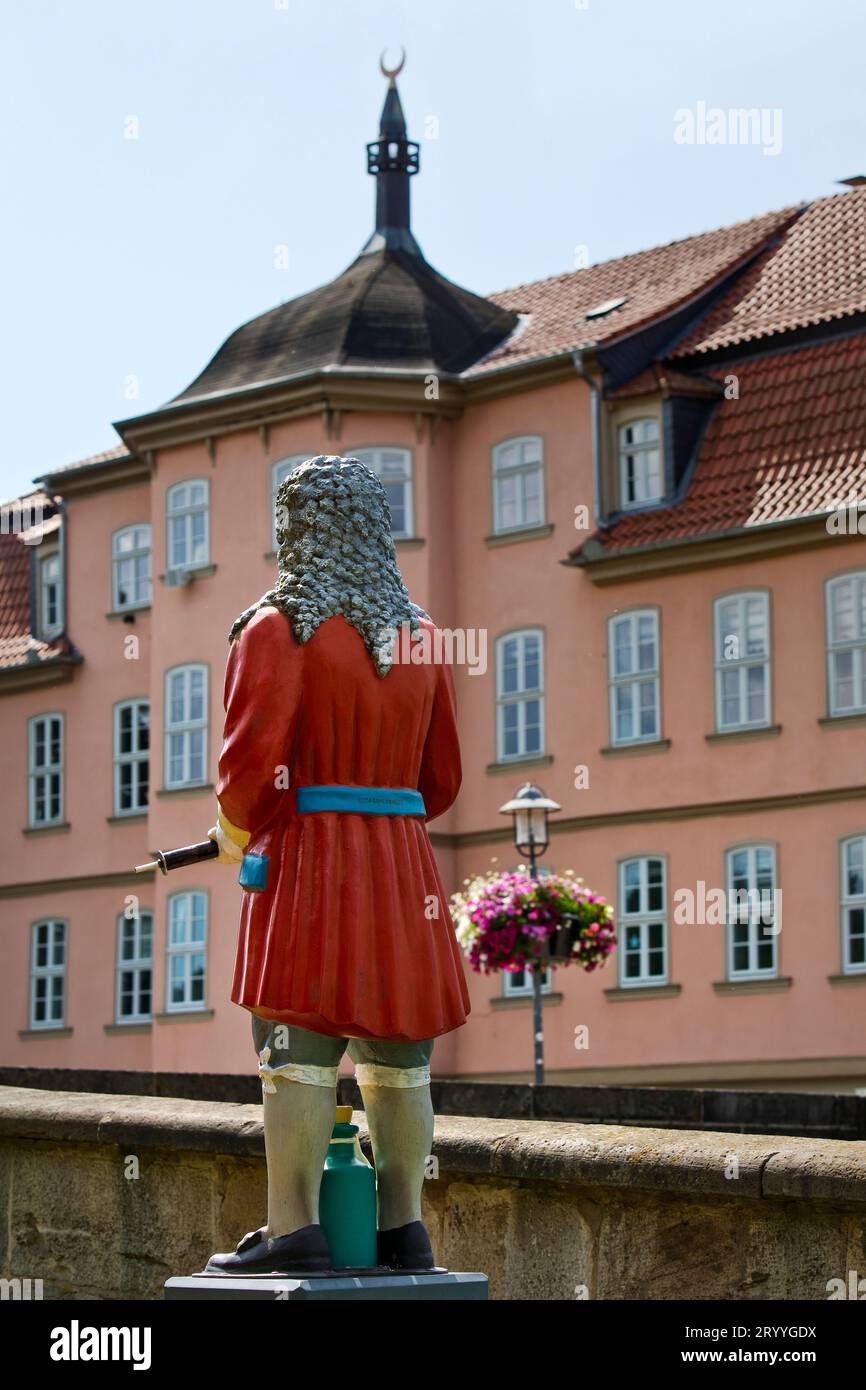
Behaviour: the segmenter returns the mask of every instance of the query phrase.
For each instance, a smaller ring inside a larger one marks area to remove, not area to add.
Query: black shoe
[[[431,1270],[436,1267],[428,1234],[424,1225],[420,1220],[406,1225],[377,1233],[377,1253],[378,1263],[393,1270],[408,1271],[412,1272]]]
[[[265,1235],[265,1228],[249,1233],[240,1241],[234,1253],[212,1255],[203,1272],[207,1274],[242,1275],[250,1274],[309,1275],[323,1275],[331,1270],[331,1261],[327,1239],[321,1226],[314,1223],[287,1235],[269,1239]]]

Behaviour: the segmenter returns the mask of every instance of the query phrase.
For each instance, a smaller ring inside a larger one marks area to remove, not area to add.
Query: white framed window
[[[57,636],[63,629],[62,579],[61,558],[59,549],[38,557],[38,624],[40,636],[45,640]]]
[[[767,845],[742,846],[727,852],[726,859],[728,977],[734,979],[773,976],[777,973],[777,942],[774,895],[776,886],[775,849]]]
[[[843,841],[840,848],[841,866],[842,955],[842,973],[863,973],[866,969],[866,835],[860,835]]]
[[[205,664],[196,664],[171,669],[165,675],[165,722],[164,771],[165,787],[170,788],[203,784],[206,779],[208,712],[208,673]]]
[[[276,532],[276,500],[279,487],[292,470],[312,455],[301,453],[284,458],[273,464],[271,470],[271,534],[272,548],[275,552],[278,547]]]
[[[770,724],[770,637],[769,596],[765,591],[729,595],[714,602],[716,726],[719,731],[766,726]]]
[[[167,520],[167,566],[169,570],[190,569],[207,565],[209,561],[209,482],[205,479],[192,479],[177,484],[168,489],[166,496]]]
[[[535,435],[506,440],[497,445],[492,452],[493,522],[494,533],[523,529],[544,524],[544,475],[542,439]]]
[[[153,913],[143,909],[137,915],[129,917],[122,912],[117,919],[115,1022],[121,1024],[150,1022],[152,1015]]]
[[[829,711],[832,716],[866,712],[866,570],[837,577],[826,584],[827,605]]]
[[[544,750],[544,705],[543,632],[535,628],[503,635],[496,642],[497,744],[497,761],[504,761],[541,756]]]
[[[114,755],[114,816],[137,814],[148,806],[149,785],[149,744],[150,708],[148,699],[134,699],[115,704],[113,737]]]
[[[151,579],[151,526],[143,523],[128,526],[116,531],[112,537],[112,605],[115,612],[150,605],[152,596]]]
[[[28,728],[28,748],[29,770],[28,783],[29,823],[31,827],[49,826],[62,823],[64,808],[64,774],[63,770],[64,752],[64,719],[62,713],[50,713],[30,718]]]
[[[618,429],[618,447],[621,505],[624,510],[638,508],[661,501],[664,496],[664,487],[659,422],[654,416],[621,424]]]
[[[520,997],[533,997],[533,988],[532,973],[529,969],[516,972],[503,972],[503,997],[509,998]],[[542,972],[541,991],[542,995],[551,993],[553,973],[549,967]]]
[[[616,746],[661,739],[659,626],[658,613],[653,609],[631,611],[611,617],[608,621],[609,700],[612,744]]]
[[[206,997],[207,896],[203,891],[173,893],[168,899],[166,1012],[204,1009]]]
[[[407,538],[413,536],[413,500],[412,457],[409,449],[387,447],[357,449],[353,455],[375,472],[383,483],[391,512],[391,531],[394,538]]]
[[[29,1025],[31,1029],[64,1027],[65,1017],[66,972],[67,954],[67,922],[56,919],[48,919],[33,924],[31,928],[31,951],[29,1005]]]
[[[619,896],[620,948],[619,952],[620,982],[621,987],[638,987],[666,982],[668,974],[667,949],[667,909],[665,861],[661,856],[632,857],[619,865]]]

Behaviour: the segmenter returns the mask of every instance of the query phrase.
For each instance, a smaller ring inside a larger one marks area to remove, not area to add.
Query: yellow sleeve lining
[[[226,816],[218,802],[218,824],[226,836],[241,849],[245,849],[251,838],[251,832],[235,826]]]

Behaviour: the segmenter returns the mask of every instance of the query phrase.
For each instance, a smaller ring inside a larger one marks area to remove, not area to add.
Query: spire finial
[[[386,65],[387,50],[383,50],[380,59],[380,71],[389,82],[380,118],[378,139],[367,145],[367,171],[376,177],[376,220],[375,231],[364,248],[365,253],[386,249],[422,255],[411,231],[409,186],[411,177],[419,171],[419,145],[409,139],[396,79],[403,69],[406,59],[405,49],[401,48],[401,59],[395,67]]]
[[[383,76],[389,80],[389,88],[394,88],[396,85],[396,77],[402,72],[406,59],[406,55],[405,48],[401,47],[401,58],[399,64],[394,68],[388,68],[385,64],[385,58],[387,50],[383,50],[380,59],[380,70]]]

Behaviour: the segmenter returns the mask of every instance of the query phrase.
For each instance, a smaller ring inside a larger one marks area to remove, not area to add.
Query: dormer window
[[[621,424],[618,429],[618,450],[621,508],[625,510],[636,509],[662,501],[664,494],[664,488],[659,420],[653,417],[646,417]]]
[[[62,576],[60,552],[56,550],[39,557],[38,566],[39,586],[38,617],[39,635],[45,640],[50,640],[59,635],[63,626],[62,603]]]

